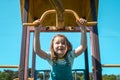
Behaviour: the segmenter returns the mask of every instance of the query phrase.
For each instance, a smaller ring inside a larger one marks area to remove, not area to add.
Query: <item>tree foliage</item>
[[[12,79],[18,78],[18,71],[6,70],[2,71],[0,71],[0,80],[14,80]],[[49,71],[45,71],[47,72],[38,73],[37,72],[36,77],[41,80],[44,80],[45,77],[45,80],[49,80],[50,76],[50,72]],[[102,80],[120,80],[120,75],[111,74],[111,75],[106,74],[102,76]],[[84,74],[79,72],[73,72],[73,80],[84,80]],[[31,69],[28,69],[28,77],[31,77]],[[90,73],[89,76],[90,76],[90,80],[93,80],[92,73]]]
[[[0,80],[13,80],[13,79],[18,77],[18,71],[6,70],[5,69],[2,73],[0,70]]]

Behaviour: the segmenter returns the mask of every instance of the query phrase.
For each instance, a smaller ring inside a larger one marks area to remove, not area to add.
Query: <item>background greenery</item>
[[[14,80],[12,79],[18,78],[18,71],[8,70],[3,70],[5,71],[0,71],[0,80]],[[113,74],[107,75],[109,74],[104,74],[102,77],[103,80],[120,80],[120,74],[118,75]],[[37,73],[37,75],[36,76],[38,80],[45,80],[43,79],[48,80],[49,80],[50,76],[49,71],[48,71],[44,72],[44,74],[42,73]],[[84,74],[80,72],[76,73],[76,80],[84,80]],[[28,77],[31,77],[31,69],[29,69],[28,72]],[[90,75],[90,80],[94,80],[92,78],[92,73],[88,74]],[[75,75],[74,77],[75,73],[74,71],[73,74],[73,80],[75,80]]]

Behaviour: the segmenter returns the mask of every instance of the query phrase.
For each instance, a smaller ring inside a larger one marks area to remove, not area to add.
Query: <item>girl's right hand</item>
[[[40,24],[40,20],[38,19],[34,21],[33,24],[35,24],[37,26],[41,25]]]

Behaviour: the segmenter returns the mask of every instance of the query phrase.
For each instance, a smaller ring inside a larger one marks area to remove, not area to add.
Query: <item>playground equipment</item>
[[[98,37],[98,33],[96,22],[97,20],[98,2],[98,0],[76,0],[72,1],[68,0],[51,0],[50,1],[53,5],[54,9],[52,9],[51,5],[49,2],[49,1],[44,2],[44,0],[35,0],[37,1],[31,0],[21,0],[21,8],[23,23],[23,34],[21,52],[21,57],[20,68],[19,77],[20,79],[25,80],[27,77],[28,62],[29,42],[30,36],[30,32],[34,32],[34,26],[38,26],[41,22],[45,27],[40,28],[40,32],[53,32],[57,31],[74,32],[80,32],[79,28],[76,26],[75,21],[77,19],[79,19],[79,16],[84,17],[88,20],[87,28],[89,26],[96,26],[96,27],[94,27],[88,28],[88,32],[90,32],[90,37],[92,53],[92,57],[93,75],[93,79],[96,80],[102,80],[102,67],[119,67],[119,65],[115,65],[114,63],[113,65],[107,64],[109,65],[104,64],[102,65],[100,61],[99,41]],[[87,60],[88,62],[87,49],[85,52],[85,68],[86,72],[85,72],[87,76],[86,75],[86,80],[89,80],[89,71],[88,67],[89,67]],[[32,76],[34,79],[35,73],[34,75],[35,67],[35,57],[36,59],[34,52],[33,53],[33,60],[32,65],[33,63],[32,70]],[[38,19],[39,19],[40,23],[34,23],[34,20]],[[74,15],[75,18],[72,18],[74,17],[70,15],[66,15],[65,13],[69,13],[73,15]],[[56,26],[54,23],[55,19],[56,21]],[[89,21],[96,21],[94,22],[90,22],[89,24]],[[64,8],[62,5],[63,2]],[[56,13],[55,15],[53,14]],[[51,14],[50,16],[48,15]],[[62,1],[62,3],[60,2]],[[52,16],[52,20],[51,18]],[[78,14],[80,15],[77,15]],[[72,19],[69,19],[70,18]]]
[[[30,32],[34,32],[34,27],[40,25],[38,24],[42,23],[43,27],[41,27],[40,32],[60,32],[58,31],[67,32],[80,32],[79,26],[76,25],[76,18],[78,21],[79,17],[79,16],[84,17],[86,18],[88,22],[87,25],[87,31],[90,32],[92,52],[93,71],[93,76],[94,80],[102,80],[101,69],[100,55],[99,48],[98,34],[97,27],[91,27],[89,28],[88,26],[97,26],[97,14],[98,0],[70,0],[62,0],[62,2],[59,0],[50,0],[50,2],[49,1],[39,0],[21,0],[21,7],[23,26],[22,38],[21,55],[19,73],[19,79],[22,80],[26,80],[27,78],[28,63],[29,57],[28,59],[29,53],[29,48],[30,36]],[[89,74],[88,55],[87,50],[86,48],[85,55],[85,80],[89,80]],[[35,62],[36,56],[33,50],[32,63],[32,71],[31,69],[32,74],[31,78],[35,78]],[[39,23],[34,23],[34,19],[35,20],[38,19],[39,21]],[[93,22],[89,22],[90,21],[95,21]],[[47,14],[51,14],[50,16]],[[52,3],[53,6],[51,6]],[[54,22],[55,20],[56,24]],[[51,4],[49,3],[51,2]],[[64,4],[64,8],[63,6]],[[67,13],[69,14],[66,14]]]
[[[19,78],[14,79],[17,80],[27,80],[28,78],[27,75],[28,71],[29,51],[30,37],[30,33],[33,32],[34,32],[34,27],[38,27],[41,22],[43,25],[43,27],[41,27],[40,32],[57,32],[61,31],[66,32],[80,32],[80,30],[78,26],[77,26],[75,22],[76,18],[78,20],[80,15],[80,17],[85,17],[88,21],[88,23],[86,25],[87,30],[90,34],[90,38],[92,53],[92,57],[93,75],[93,79],[96,80],[102,80],[102,76],[101,71],[102,73],[102,67],[106,68],[113,67],[113,68],[120,67],[120,65],[118,64],[101,64],[100,59],[99,43],[97,27],[97,20],[98,0],[58,0],[50,0],[50,2],[47,0],[21,0],[21,9],[23,25],[22,30],[23,28],[22,37],[21,56],[20,61],[20,65],[0,65],[0,68],[18,68],[19,70]],[[72,71],[84,71],[85,76],[85,80],[89,80],[89,71],[88,66],[89,68],[87,50],[86,48],[85,55],[85,69],[78,69]],[[36,56],[34,52],[33,51],[32,62],[32,70],[31,68],[32,76],[28,79],[34,80],[35,80],[35,70]],[[38,19],[40,23],[35,23],[33,22],[37,19]],[[51,6],[52,3],[54,10]],[[89,22],[89,21],[93,21],[94,22]],[[53,23],[56,22],[56,24]],[[51,1],[51,4],[49,4],[50,3]],[[62,6],[64,5],[64,7]],[[52,16],[52,20],[51,18]],[[63,5],[62,4],[63,2]]]
[[[56,13],[56,10],[48,10],[44,12],[40,18],[39,20],[38,18],[39,22],[40,23],[33,23],[35,22],[31,23],[23,23],[23,26],[37,26],[41,23],[42,23],[45,18],[48,14],[55,13]],[[73,14],[73,15],[77,21],[78,19],[79,21],[79,17],[75,11],[67,9],[66,10],[65,8],[64,13],[69,13]],[[89,26],[87,27],[92,26],[97,24],[97,22],[87,22],[86,26]],[[63,27],[60,26],[56,27],[56,31],[58,29],[61,29],[65,26],[63,25],[62,24]],[[57,25],[56,26],[59,24],[57,23],[56,22]]]
[[[0,65],[0,68],[19,68],[19,66],[17,65]]]
[[[113,68],[120,67],[120,64],[102,64],[102,67],[107,68],[112,67]]]

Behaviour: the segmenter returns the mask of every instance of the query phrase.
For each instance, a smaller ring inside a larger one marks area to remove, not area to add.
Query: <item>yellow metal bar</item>
[[[64,27],[64,8],[62,4],[61,0],[49,0],[56,11],[56,28],[59,29],[63,29]]]
[[[103,64],[102,67],[120,67],[120,64]]]
[[[0,68],[19,68],[19,66],[17,65],[0,65]]]
[[[68,13],[72,13],[76,19],[77,20],[79,20],[79,17],[75,11],[69,9],[65,9],[65,12]]]
[[[77,20],[81,19],[80,18],[76,12],[72,10],[68,9],[65,9],[66,14],[67,13],[69,13],[73,14],[76,19]],[[97,22],[95,21],[93,22],[87,22],[86,26],[88,27],[89,26],[93,26],[97,24]]]
[[[46,16],[47,15],[51,13],[56,13],[56,11],[54,10],[49,10],[45,11],[42,15],[40,19],[39,18],[37,22],[34,21],[33,23],[23,23],[23,26],[37,26],[41,23],[42,23],[44,19]],[[66,9],[65,8],[65,12],[70,13],[72,13],[76,19],[77,20],[79,20],[80,19],[76,12],[72,10]],[[86,26],[88,27],[89,26],[93,26],[97,24],[97,22],[95,21],[93,22],[87,22]]]
[[[38,23],[23,23],[23,26],[38,26]],[[97,25],[97,22],[93,21],[95,22],[87,22],[86,26],[89,27],[96,25]]]
[[[27,23],[23,23],[23,26],[38,26],[41,22],[42,24],[42,22],[46,16],[46,15],[57,12],[54,10],[48,10],[46,11],[42,14],[42,15],[40,19],[38,19],[39,22]]]
[[[93,21],[95,22],[87,22],[86,26],[89,27],[96,25],[97,25],[97,22]]]

